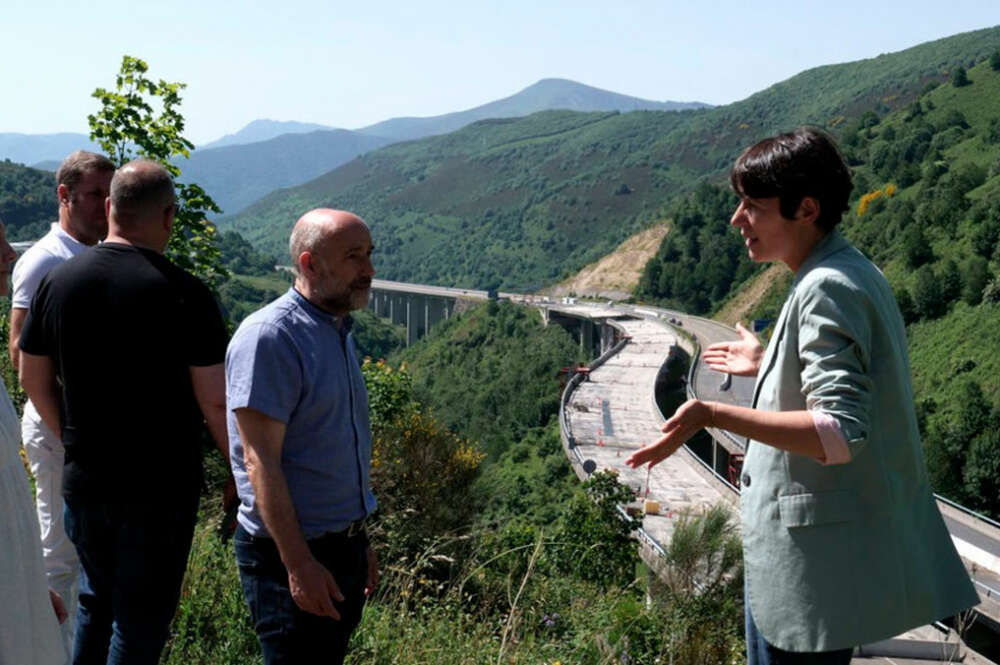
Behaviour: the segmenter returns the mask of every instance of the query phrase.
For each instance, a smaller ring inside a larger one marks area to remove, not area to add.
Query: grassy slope
[[[812,69],[733,105],[704,111],[585,114],[549,111],[520,119],[480,122],[449,135],[394,145],[368,154],[301,187],[274,193],[238,216],[221,221],[271,251],[283,243],[294,220],[311,206],[330,205],[356,210],[371,221],[387,278],[462,286],[530,289],[556,282],[610,251],[630,234],[655,221],[666,202],[706,177],[715,178],[726,169],[740,148],[758,137],[805,122],[833,125],[874,105],[887,109],[903,106],[930,80],[942,80],[953,65],[980,59],[1000,45],[1000,29],[993,28],[960,35],[869,60]]]

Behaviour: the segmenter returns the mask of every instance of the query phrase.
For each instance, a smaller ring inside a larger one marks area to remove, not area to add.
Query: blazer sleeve
[[[808,410],[827,414],[836,420],[848,445],[852,459],[867,444],[870,428],[873,382],[869,373],[872,343],[873,308],[870,299],[863,290],[843,275],[835,272],[817,271],[821,273],[803,288],[799,311],[798,351],[801,367],[801,389]]]

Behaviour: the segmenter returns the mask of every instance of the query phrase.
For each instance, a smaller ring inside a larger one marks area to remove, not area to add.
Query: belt
[[[345,529],[338,531],[329,531],[316,538],[316,540],[322,540],[328,538],[352,538],[364,534],[367,516],[350,523]]]

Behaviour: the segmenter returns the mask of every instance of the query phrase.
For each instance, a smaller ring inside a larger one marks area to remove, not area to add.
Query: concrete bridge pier
[[[589,319],[580,319],[579,339],[581,351],[585,353],[590,354],[591,350],[594,346],[594,342],[595,324]],[[587,356],[592,358],[592,355]]]
[[[406,326],[407,345],[413,344],[421,338],[436,324],[451,317],[455,307],[456,298],[437,295],[429,295],[373,289],[370,297],[369,308],[378,316],[391,320],[393,324]]]
[[[604,354],[616,344],[620,337],[620,331],[603,321],[600,328],[600,355]]]

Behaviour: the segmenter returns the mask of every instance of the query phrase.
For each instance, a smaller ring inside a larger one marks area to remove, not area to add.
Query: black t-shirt
[[[189,367],[214,365],[224,361],[227,338],[226,327],[211,293],[203,283],[156,252],[124,244],[105,243],[88,250],[58,266],[44,278],[32,302],[19,343],[23,352],[51,357],[62,389],[61,412],[66,461],[63,489],[67,496],[133,501],[166,501],[200,485],[201,471],[199,435],[203,419],[193,394]]]

